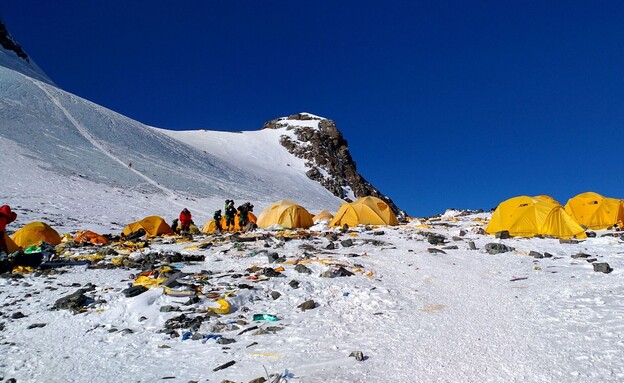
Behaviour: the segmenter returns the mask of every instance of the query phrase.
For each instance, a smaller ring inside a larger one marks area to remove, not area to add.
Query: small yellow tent
[[[4,232],[3,234],[4,236],[4,240],[9,254],[19,250],[20,247]]]
[[[26,225],[14,233],[12,237],[13,240],[19,247],[26,248],[32,245],[36,245],[43,241],[55,246],[61,243],[61,238],[57,231],[45,223],[36,221],[38,222],[33,222]]]
[[[608,198],[593,192],[586,192],[569,199],[565,207],[566,212],[570,215],[580,224],[590,229],[595,230],[604,229],[616,223],[621,226],[624,221],[624,200],[620,200],[612,198]]]
[[[329,211],[325,210],[324,210],[320,212],[313,217],[313,222],[316,223],[319,221],[330,221],[333,217],[333,216]]]
[[[203,233],[210,234],[214,233],[216,230],[215,220],[214,219],[207,222],[204,226],[202,230]],[[239,214],[237,214],[234,220],[234,225],[230,231],[234,232],[242,230],[241,226],[240,228]],[[256,223],[257,217],[253,213],[249,212],[248,215],[248,222],[252,223]],[[226,232],[227,230],[225,217],[222,217],[221,222],[221,226]]]
[[[268,207],[258,215],[257,225],[262,228],[268,228],[272,226],[278,226],[286,229],[299,228],[308,228],[313,225],[312,215],[303,207],[290,200],[280,200]]]
[[[175,234],[171,228],[165,221],[162,217],[158,216],[150,216],[138,221],[129,224],[123,229],[122,233],[126,236],[140,229],[145,229],[147,236],[156,236],[166,234]]]
[[[376,197],[369,196],[361,198],[354,202],[350,203],[342,204],[335,216],[329,224],[331,226],[342,226],[346,224],[351,227],[359,225],[386,225],[395,226],[399,224],[396,217],[386,202]]]
[[[511,236],[532,237],[538,235],[545,235],[560,238],[586,238],[585,231],[565,212],[564,208],[550,197],[538,196],[539,197],[519,196],[501,202],[496,209],[485,231],[489,234],[494,234],[501,231],[508,231]]]

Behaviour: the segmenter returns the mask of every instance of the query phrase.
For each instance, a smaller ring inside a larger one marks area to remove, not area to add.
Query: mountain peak
[[[55,85],[51,79],[38,67],[21,46],[10,34],[5,24],[0,19],[0,65],[12,70],[16,71],[29,77],[45,82],[52,85]]]
[[[265,123],[262,129],[285,129],[290,133],[281,135],[279,143],[289,151],[294,156],[304,160],[307,168],[306,175],[311,179],[318,182],[337,197],[348,201],[367,196],[374,196],[385,200],[396,214],[404,214],[389,197],[385,196],[361,175],[357,172],[356,165],[350,154],[347,142],[332,120],[311,114],[302,112],[285,117],[278,118]]]

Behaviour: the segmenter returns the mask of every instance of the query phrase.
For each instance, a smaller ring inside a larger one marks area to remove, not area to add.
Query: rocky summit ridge
[[[268,121],[264,124],[263,129],[278,129],[285,128],[293,131],[295,139],[288,135],[281,135],[280,144],[296,157],[306,160],[306,164],[310,169],[305,173],[309,178],[318,182],[337,197],[350,201],[353,197],[358,198],[369,196],[375,196],[385,201],[395,213],[401,216],[405,214],[389,197],[383,194],[362,176],[358,173],[356,164],[351,156],[347,141],[338,129],[334,121],[307,113],[300,113]]]

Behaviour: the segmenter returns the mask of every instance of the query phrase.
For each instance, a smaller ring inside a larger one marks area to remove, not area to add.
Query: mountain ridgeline
[[[8,180],[4,185],[6,196],[11,196],[11,204],[28,206],[41,192],[34,187],[24,189],[19,179],[27,168],[31,179],[43,179],[54,184],[72,185],[76,188],[90,188],[102,193],[121,192],[133,199],[136,212],[150,212],[163,198],[173,204],[191,208],[206,217],[227,198],[254,202],[260,209],[280,199],[292,199],[313,210],[336,210],[342,202],[366,196],[376,196],[386,201],[395,213],[402,213],[390,198],[382,194],[357,172],[346,141],[332,120],[305,113],[300,113],[266,122],[264,129],[236,132],[203,130],[174,131],[147,126],[59,88],[11,36],[4,24],[0,23],[0,160],[14,164],[3,168],[1,175]],[[57,209],[54,214],[63,215],[79,202],[69,199],[48,209]]]
[[[375,196],[385,201],[396,214],[404,214],[388,196],[384,195],[362,176],[357,172],[356,165],[350,154],[347,142],[336,126],[334,121],[305,113],[297,114],[272,120],[265,123],[262,129],[279,129],[285,127],[289,130],[293,130],[298,140],[291,139],[288,135],[281,135],[280,144],[296,157],[306,160],[306,164],[309,169],[306,174],[309,178],[318,182],[337,197],[350,201],[350,190],[355,198],[370,196]],[[292,121],[318,121],[318,128],[307,126],[293,126]]]

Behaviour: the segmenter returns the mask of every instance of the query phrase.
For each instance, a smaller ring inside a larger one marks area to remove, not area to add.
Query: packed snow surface
[[[233,312],[204,321],[199,329],[178,328],[178,338],[161,332],[166,321],[183,313],[189,316],[205,314],[217,297],[202,296],[197,303],[165,294],[159,286],[131,299],[121,293],[134,279],[139,269],[93,269],[83,266],[61,269],[64,273],[0,280],[4,331],[0,332],[0,376],[25,381],[92,382],[153,382],[166,378],[172,381],[246,382],[268,374],[282,374],[284,382],[352,382],[375,381],[412,382],[619,382],[624,379],[624,283],[622,277],[624,244],[619,237],[607,236],[564,245],[556,239],[498,239],[477,233],[484,224],[483,215],[429,223],[429,228],[407,227],[355,228],[345,234],[321,225],[312,228],[313,237],[283,238],[294,233],[273,233],[258,242],[233,242],[229,236],[195,236],[193,241],[171,239],[131,253],[134,260],[153,250],[205,256],[205,261],[174,264],[192,275],[208,275],[211,288],[231,304]],[[49,310],[56,300],[89,283],[95,284],[94,301],[82,314]],[[615,268],[611,274],[595,272],[587,259],[571,257],[582,252]],[[482,249],[490,242],[501,242],[516,249],[503,254],[489,255]],[[280,276],[264,279],[248,268],[284,268]],[[355,275],[322,278],[321,273],[342,267]],[[434,246],[426,240],[430,234],[445,235],[447,244]],[[252,321],[254,314],[274,314],[278,321]],[[317,306],[304,312],[296,306],[312,298]],[[328,250],[328,233],[338,235],[335,249]],[[295,272],[297,261],[312,270],[309,274]],[[270,263],[266,252],[274,252],[285,259]],[[348,355],[361,350],[365,360],[357,361]],[[220,345],[215,338],[235,339],[235,343]],[[212,370],[232,360],[235,364],[218,372]],[[182,311],[162,312],[164,306],[176,306]],[[534,251],[552,258],[533,258],[528,252]],[[474,241],[478,250],[469,250],[469,241]],[[298,289],[289,285],[293,279],[299,282]],[[274,300],[270,293],[277,291],[282,295]],[[10,319],[18,311],[26,317]],[[185,338],[197,333],[200,339]],[[202,250],[195,245],[210,244]],[[444,251],[431,253],[431,247]]]

